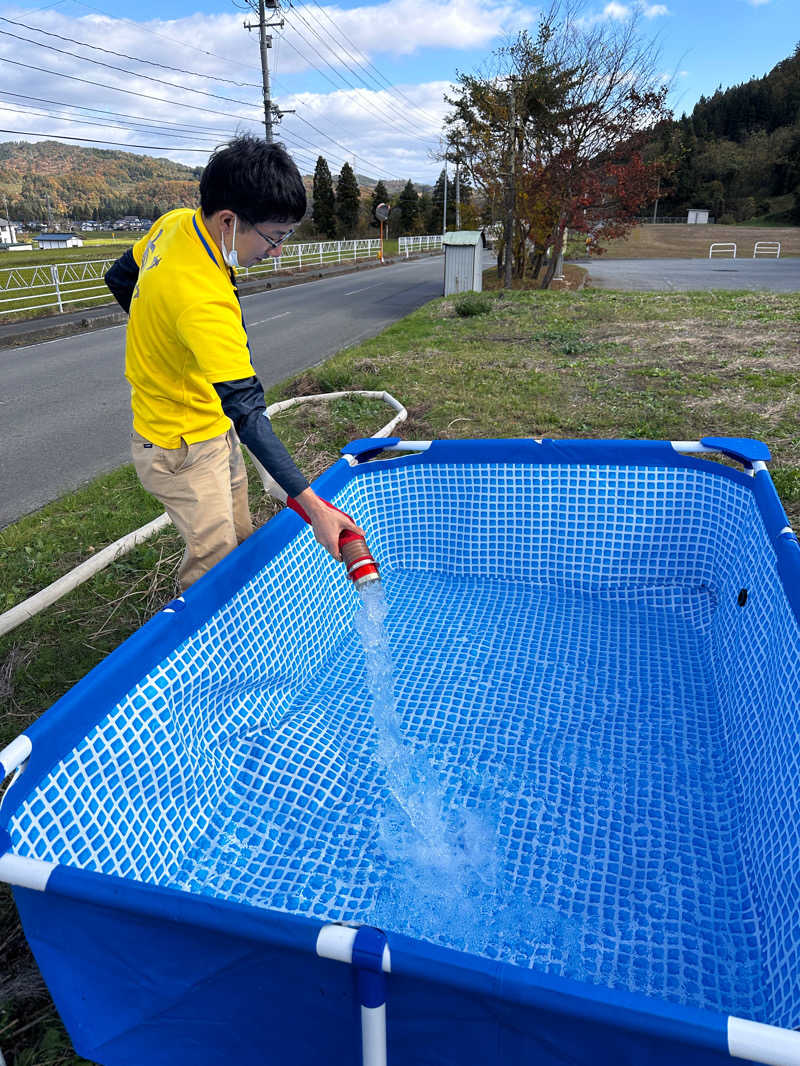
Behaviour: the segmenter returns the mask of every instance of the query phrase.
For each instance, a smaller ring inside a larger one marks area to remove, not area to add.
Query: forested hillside
[[[691,115],[662,125],[650,152],[662,158],[672,173],[667,180],[667,194],[659,205],[659,213],[680,215],[690,208],[708,208],[718,221],[733,222],[770,214],[772,198],[784,197],[783,210],[776,214],[773,221],[800,222],[800,44],[792,56],[781,62],[768,74],[699,100]]]
[[[127,214],[154,217],[174,207],[196,205],[200,168],[192,168],[168,160],[118,151],[85,148],[51,141],[0,143],[0,212],[9,214],[15,220],[27,221],[68,218],[79,220],[116,217]]]

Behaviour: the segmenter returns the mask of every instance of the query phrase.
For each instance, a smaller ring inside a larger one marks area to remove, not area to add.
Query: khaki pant
[[[151,443],[136,432],[132,432],[132,457],[142,487],[160,500],[184,540],[186,547],[179,573],[179,584],[184,591],[254,531],[249,510],[246,469],[236,433],[232,428],[227,433],[203,442],[187,445],[184,440],[178,449],[167,449]]]

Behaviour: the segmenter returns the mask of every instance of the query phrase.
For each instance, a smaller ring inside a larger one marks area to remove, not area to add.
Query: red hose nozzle
[[[350,530],[343,530],[339,538],[339,548],[347,571],[347,575],[357,587],[380,579],[377,563],[368,548],[363,536]],[[287,505],[311,526],[311,521],[304,509],[294,498],[287,498]],[[326,501],[322,501],[329,507],[352,521],[349,515],[335,507]]]

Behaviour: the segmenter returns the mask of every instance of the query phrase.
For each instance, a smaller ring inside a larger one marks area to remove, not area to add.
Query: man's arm
[[[134,290],[138,280],[139,268],[134,257],[132,249],[128,249],[109,269],[104,275],[105,283],[117,301],[126,312],[130,313],[130,306]]]
[[[263,389],[257,376],[213,384],[220,398],[224,412],[231,420],[242,442],[249,448],[289,497],[296,498],[309,516],[316,540],[337,559],[341,558],[338,543],[341,532],[347,529],[363,535],[363,531],[345,515],[329,506],[317,496],[295,464],[285,447],[275,434],[266,411]]]

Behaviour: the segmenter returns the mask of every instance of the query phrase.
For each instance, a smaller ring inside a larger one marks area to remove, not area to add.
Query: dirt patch
[[[308,372],[304,372],[289,381],[280,391],[281,398],[293,398],[299,396],[315,395],[324,391],[321,386],[317,378],[312,374]]]
[[[624,329],[596,329],[591,331],[592,341],[635,349],[637,360],[648,353],[668,349],[675,353],[671,364],[676,370],[705,363],[724,367],[729,370],[758,369],[800,373],[797,354],[800,347],[800,327],[793,324],[751,321],[745,325],[729,326],[716,325],[700,319],[687,319],[680,322],[658,322],[626,323]],[[621,361],[626,357],[620,352]]]
[[[714,243],[736,243],[738,258],[752,258],[755,244],[759,241],[781,242],[781,258],[789,256],[800,256],[800,227],[776,227],[670,224],[644,224],[634,228],[626,238],[612,242],[603,253],[606,258],[708,258],[710,245]]]

